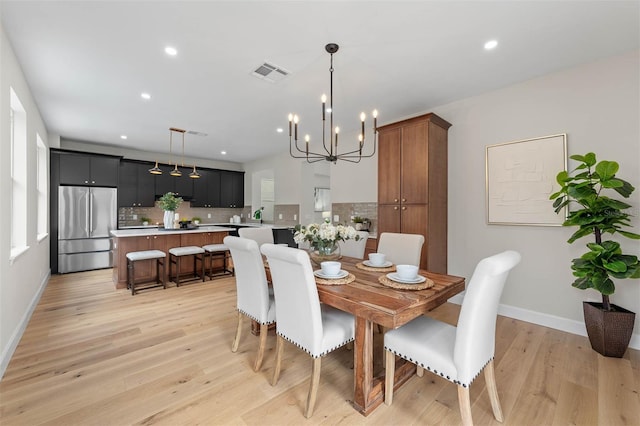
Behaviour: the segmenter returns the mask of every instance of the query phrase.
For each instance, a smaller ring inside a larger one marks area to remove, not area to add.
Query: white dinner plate
[[[323,274],[322,270],[315,270],[314,273],[315,276],[324,279],[338,279],[346,277],[348,274],[348,272],[344,270],[340,270],[340,272],[336,275],[327,275]]]
[[[378,268],[386,268],[391,266],[394,264],[390,261],[386,261],[381,265],[376,265],[372,264],[369,260],[365,260],[362,262],[365,266],[369,267]]]
[[[418,284],[423,282],[426,281],[426,277],[425,277],[418,275],[415,279],[409,280],[407,280],[400,278],[398,274],[394,272],[395,273],[390,273],[386,275],[387,277],[388,278],[396,282],[404,284]]]

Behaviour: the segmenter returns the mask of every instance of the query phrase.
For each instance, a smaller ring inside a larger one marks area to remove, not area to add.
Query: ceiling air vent
[[[255,77],[268,81],[272,83],[278,82],[288,75],[289,73],[288,71],[282,68],[272,64],[265,62],[255,69],[252,73]]]
[[[208,136],[208,134],[202,132],[189,130],[185,133],[197,136]]]

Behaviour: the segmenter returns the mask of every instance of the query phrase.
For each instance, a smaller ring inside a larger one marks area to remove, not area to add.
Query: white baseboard
[[[570,333],[583,336],[587,336],[585,325],[583,321],[577,321],[516,307],[500,304],[498,310],[498,314],[511,318],[516,319]],[[640,350],[640,334],[638,329],[632,336],[628,347],[633,349]],[[449,302],[461,305],[464,295],[461,293],[449,299]]]
[[[0,360],[0,379],[2,378],[10,361],[12,356],[16,349],[33,313],[50,278],[51,271],[49,270],[41,282],[38,290],[32,299],[18,326],[14,331],[7,346],[2,352]]]

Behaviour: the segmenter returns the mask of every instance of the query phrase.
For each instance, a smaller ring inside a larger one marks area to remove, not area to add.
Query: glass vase
[[[316,247],[311,247],[308,251],[309,256],[313,264],[320,267],[321,262],[328,261],[335,261],[340,259],[341,255],[340,250],[340,246],[336,243],[328,245],[324,245]]]

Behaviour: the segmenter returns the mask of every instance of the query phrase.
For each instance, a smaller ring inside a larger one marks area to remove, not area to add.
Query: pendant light
[[[162,175],[163,172],[162,171],[158,166],[158,161],[156,161],[154,167],[148,170],[149,172],[150,173],[154,175]]]
[[[182,177],[182,172],[178,169],[178,165],[177,161],[173,162],[173,158],[172,153],[172,141],[173,133],[177,132],[182,134],[182,159],[181,166],[184,167],[184,160],[185,138],[184,133],[185,135],[186,130],[172,127],[173,128],[169,128],[170,134],[170,155],[172,160],[169,164],[174,164],[174,167],[169,174],[175,177]],[[163,174],[162,170],[158,166],[158,161],[156,161],[155,166],[148,170],[150,174],[159,175]],[[195,163],[192,171],[188,176],[193,179],[197,179],[201,177],[201,174],[197,171]]]
[[[178,132],[182,134],[182,166],[184,166],[184,136],[185,130],[176,128],[170,128],[171,134],[174,132]],[[170,173],[170,175],[176,177],[180,177],[182,176],[182,172],[178,169],[178,165],[176,160],[174,168]]]
[[[193,166],[193,170],[189,175],[190,178],[194,179],[198,179],[202,176],[201,175],[196,169],[195,163]]]

